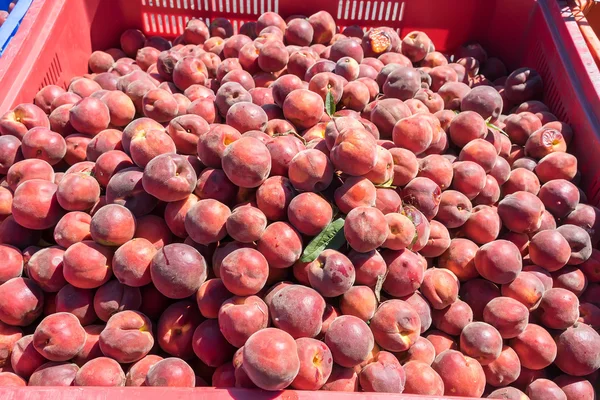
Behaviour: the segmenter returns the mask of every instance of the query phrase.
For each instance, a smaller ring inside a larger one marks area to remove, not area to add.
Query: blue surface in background
[[[20,24],[28,10],[33,0],[19,0],[13,10],[8,17],[6,21],[0,28],[0,55],[2,55],[7,47],[11,39],[16,33]],[[0,0],[0,10],[7,10],[11,0]]]

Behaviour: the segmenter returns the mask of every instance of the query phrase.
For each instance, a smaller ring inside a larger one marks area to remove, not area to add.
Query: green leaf
[[[507,137],[509,137],[509,135],[507,133],[497,126],[490,122],[491,118],[492,117],[490,117],[485,120],[487,126],[490,128],[500,132],[501,133]]]
[[[333,221],[318,234],[306,247],[300,259],[301,262],[312,262],[318,257],[323,250],[330,249],[338,250],[346,242],[343,230],[345,220],[343,218],[339,218]]]
[[[328,90],[325,101],[325,109],[327,113],[331,118],[336,111],[336,104],[332,93],[331,90]]]

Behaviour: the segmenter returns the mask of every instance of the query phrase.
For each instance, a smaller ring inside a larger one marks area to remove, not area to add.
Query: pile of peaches
[[[444,55],[424,32],[410,32],[402,39],[394,29],[349,26],[339,32],[332,16],[322,11],[310,16],[281,17],[271,11],[235,31],[227,19],[189,20],[183,34],[172,42],[131,29],[120,35],[120,47],[91,53],[88,74],[73,78],[67,89],[52,85],[42,88],[30,104],[20,104],[0,118],[0,386],[161,386],[353,391],[539,400],[593,399],[600,361],[600,209],[586,203],[576,157],[566,151],[575,133],[543,104],[543,77],[530,67],[509,71],[500,59],[490,56],[478,43],[468,43]]]

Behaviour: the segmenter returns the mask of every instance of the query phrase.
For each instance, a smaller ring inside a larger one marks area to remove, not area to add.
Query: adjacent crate
[[[15,35],[27,13],[27,12],[33,1],[34,0],[20,0],[15,6],[5,22],[0,29],[0,56],[4,53],[14,35]],[[12,0],[0,0],[0,10],[7,11]]]
[[[141,29],[148,35],[159,35],[174,38],[182,33],[187,21],[192,18],[201,18],[208,21],[218,17],[229,18],[237,30],[243,22],[254,20],[264,11],[275,11],[285,17],[295,14],[309,15],[320,10],[326,10],[334,16],[342,28],[356,23],[364,27],[387,25],[397,29],[401,37],[413,30],[422,30],[432,38],[438,50],[449,53],[466,41],[478,41],[493,55],[502,58],[510,69],[525,66],[533,67],[542,75],[545,85],[543,100],[560,119],[572,125],[575,133],[572,151],[578,158],[582,176],[582,186],[591,204],[600,205],[600,77],[600,73],[566,1],[552,0],[217,0],[35,0],[22,27],[28,30],[27,35],[17,34],[0,62],[0,109],[2,113],[20,103],[31,101],[39,89],[51,83],[66,87],[72,77],[86,73],[88,55],[94,50],[117,46],[121,31],[133,27]],[[333,394],[285,391],[278,394],[234,389],[220,389],[114,388],[110,389],[84,388],[0,388],[0,398],[4,400],[53,399],[98,399],[143,397],[148,400],[167,397],[171,399],[213,398],[266,399],[320,399]],[[335,393],[336,398],[387,399],[411,399],[410,395],[354,394]]]

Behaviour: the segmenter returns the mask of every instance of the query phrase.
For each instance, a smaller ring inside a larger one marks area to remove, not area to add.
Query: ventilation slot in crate
[[[405,2],[385,1],[350,0],[340,0],[338,7],[337,20],[351,20],[359,22],[383,22],[388,21],[392,22],[401,21],[404,13]]]
[[[55,54],[52,60],[51,64],[50,64],[41,84],[38,89],[39,91],[46,86],[51,85],[56,85],[61,86],[66,89],[66,85],[64,82],[60,82],[60,78],[62,73],[62,69],[60,61],[57,54]]]
[[[570,123],[568,114],[563,104],[561,95],[556,85],[556,77],[553,75],[557,72],[549,67],[547,58],[541,43],[537,43],[534,48],[533,52],[534,68],[542,77],[544,84],[544,102],[548,105],[552,112],[558,119],[567,123]]]

